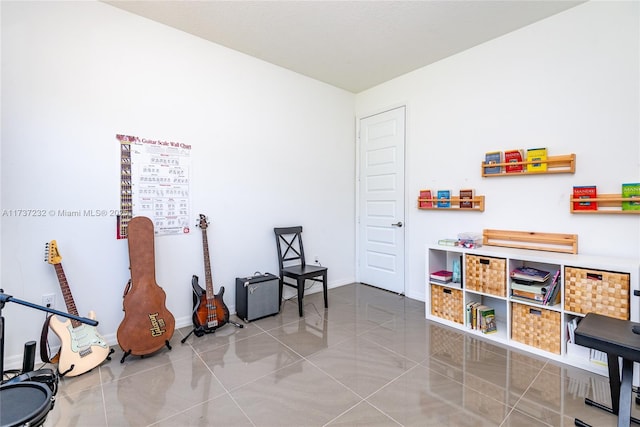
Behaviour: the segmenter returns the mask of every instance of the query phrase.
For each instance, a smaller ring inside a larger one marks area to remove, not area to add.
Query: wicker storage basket
[[[565,267],[565,289],[564,306],[567,311],[584,314],[591,312],[629,321],[630,299],[630,279],[629,274],[593,270],[571,267]]]
[[[515,341],[553,353],[560,354],[561,350],[561,316],[559,312],[512,302],[511,331],[511,338]]]
[[[465,323],[464,322],[463,295],[461,290],[432,284],[431,287],[431,314],[435,316],[461,324]]]
[[[466,270],[465,283],[468,290],[476,291],[498,296],[506,297],[506,259],[471,255],[465,255],[465,262]]]

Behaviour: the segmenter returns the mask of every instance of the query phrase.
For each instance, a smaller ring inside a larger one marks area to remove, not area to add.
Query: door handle
[[[400,221],[399,221],[396,223],[390,225],[397,227],[402,227],[403,225],[404,224]]]

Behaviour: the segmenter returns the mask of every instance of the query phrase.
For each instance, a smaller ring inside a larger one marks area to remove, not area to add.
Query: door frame
[[[408,134],[407,130],[408,128],[409,106],[407,102],[389,105],[388,107],[361,114],[356,116],[356,126],[355,143],[356,147],[355,176],[355,189],[356,193],[355,202],[355,256],[356,282],[360,282],[360,249],[361,245],[360,226],[360,198],[361,200],[360,183],[361,168],[360,159],[361,150],[360,137],[360,124],[363,119],[397,109],[404,107],[405,111],[404,151],[403,166],[404,176],[403,175],[404,184],[404,194],[402,194],[405,214],[404,216],[403,225],[405,235],[402,249],[403,253],[403,265],[404,275],[403,292],[400,294],[406,296],[407,290],[407,282],[409,270],[409,260],[407,253],[410,225],[408,210],[407,183]]]

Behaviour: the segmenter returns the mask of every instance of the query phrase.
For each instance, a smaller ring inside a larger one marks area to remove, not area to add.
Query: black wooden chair
[[[301,234],[302,234],[302,226],[296,226],[294,227],[280,227],[274,228],[278,251],[279,271],[280,280],[279,289],[280,301],[282,301],[283,287],[285,285],[292,287],[297,288],[297,296],[298,300],[299,316],[303,317],[303,300],[306,280],[321,281],[323,285],[324,301],[325,308],[328,308],[327,285],[327,267],[306,264]],[[286,282],[285,278],[295,279],[296,283]]]

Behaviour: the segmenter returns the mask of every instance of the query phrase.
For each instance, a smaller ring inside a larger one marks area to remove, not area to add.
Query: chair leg
[[[284,282],[283,277],[280,277],[279,284],[279,309],[281,309],[282,305],[282,299]]]
[[[327,280],[327,273],[323,274],[323,288],[324,300],[324,304],[325,308],[328,308],[328,299]]]
[[[298,279],[297,281],[297,285],[298,289],[297,290],[298,294],[298,298],[299,316],[303,318],[303,301],[304,291],[305,279]]]

